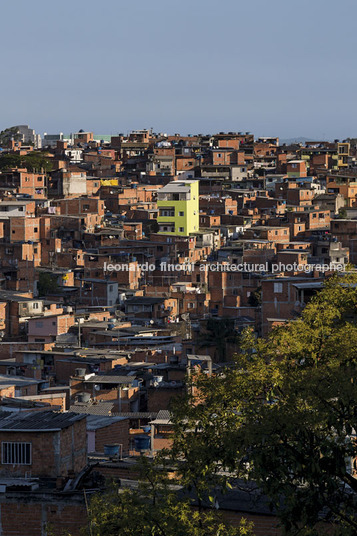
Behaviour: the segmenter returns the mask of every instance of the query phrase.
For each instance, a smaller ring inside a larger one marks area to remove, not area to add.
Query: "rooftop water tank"
[[[108,445],[104,445],[104,455],[107,456],[112,457],[118,455],[119,455],[119,449],[120,445],[118,444],[106,444]]]
[[[84,392],[77,394],[77,401],[80,403],[86,403],[90,401],[91,397],[92,396],[88,393]]]
[[[137,451],[148,450],[150,447],[150,437],[145,435],[139,435],[134,438],[134,449]]]

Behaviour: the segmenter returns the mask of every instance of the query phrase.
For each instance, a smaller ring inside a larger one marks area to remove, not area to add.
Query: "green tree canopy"
[[[335,276],[326,282],[324,289],[313,298],[303,311],[301,318],[273,330],[266,340],[256,339],[251,331],[245,334],[235,366],[212,378],[203,375],[193,379],[194,385],[184,404],[182,399],[174,410],[175,436],[172,454],[174,459],[184,458],[188,463],[182,464],[182,481],[186,483],[195,482],[199,493],[203,493],[208,479],[227,471],[232,475],[255,481],[268,496],[288,534],[326,534],[326,526],[319,525],[322,519],[331,526],[331,534],[357,535],[357,477],[351,465],[357,454],[356,433],[357,399],[356,375],[357,371],[357,276],[350,275],[343,277]]]
[[[142,458],[140,465],[141,473],[138,488],[119,488],[114,482],[105,493],[97,493],[90,502],[90,535],[95,536],[252,536],[252,524],[243,519],[238,527],[229,526],[222,521],[217,513],[213,508],[204,510],[200,508],[193,509],[189,498],[179,497],[175,480],[169,479],[166,472],[161,467],[162,459],[152,463]]]
[[[209,318],[206,323],[205,330],[201,331],[197,341],[200,348],[215,346],[216,350],[216,357],[218,361],[222,362],[226,361],[227,353],[227,344],[234,344],[238,345],[240,339],[239,334],[235,327],[234,319],[230,318]]]
[[[42,172],[40,171],[48,172],[52,170],[53,165],[49,156],[45,153],[38,151],[34,151],[24,155],[20,155],[13,153],[0,154],[0,171],[4,171],[15,167],[22,168],[26,168],[30,172]]]
[[[39,296],[43,297],[47,295],[48,294],[54,293],[58,290],[58,286],[57,279],[55,275],[48,272],[40,272],[39,277],[38,286],[38,290]]]

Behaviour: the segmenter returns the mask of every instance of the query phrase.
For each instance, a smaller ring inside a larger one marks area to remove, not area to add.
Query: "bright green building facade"
[[[159,233],[166,234],[187,236],[193,233],[198,232],[199,228],[199,180],[180,180],[171,182],[158,191],[157,204],[159,212],[157,221],[159,225]]]

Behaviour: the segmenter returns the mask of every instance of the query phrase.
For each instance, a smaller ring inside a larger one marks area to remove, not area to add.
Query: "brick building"
[[[46,412],[33,412],[5,413],[0,419],[0,435],[1,455],[0,476],[24,476],[30,473],[34,476],[58,477],[80,472],[85,466],[87,462],[86,433],[86,416],[72,413],[58,413],[50,411]]]

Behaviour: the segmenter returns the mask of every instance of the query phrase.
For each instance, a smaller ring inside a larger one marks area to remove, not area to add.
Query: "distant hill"
[[[312,141],[313,139],[314,138],[298,137],[297,138],[281,139],[279,139],[279,143],[280,145],[283,144],[289,145],[293,144],[300,143],[304,144],[306,141]]]

